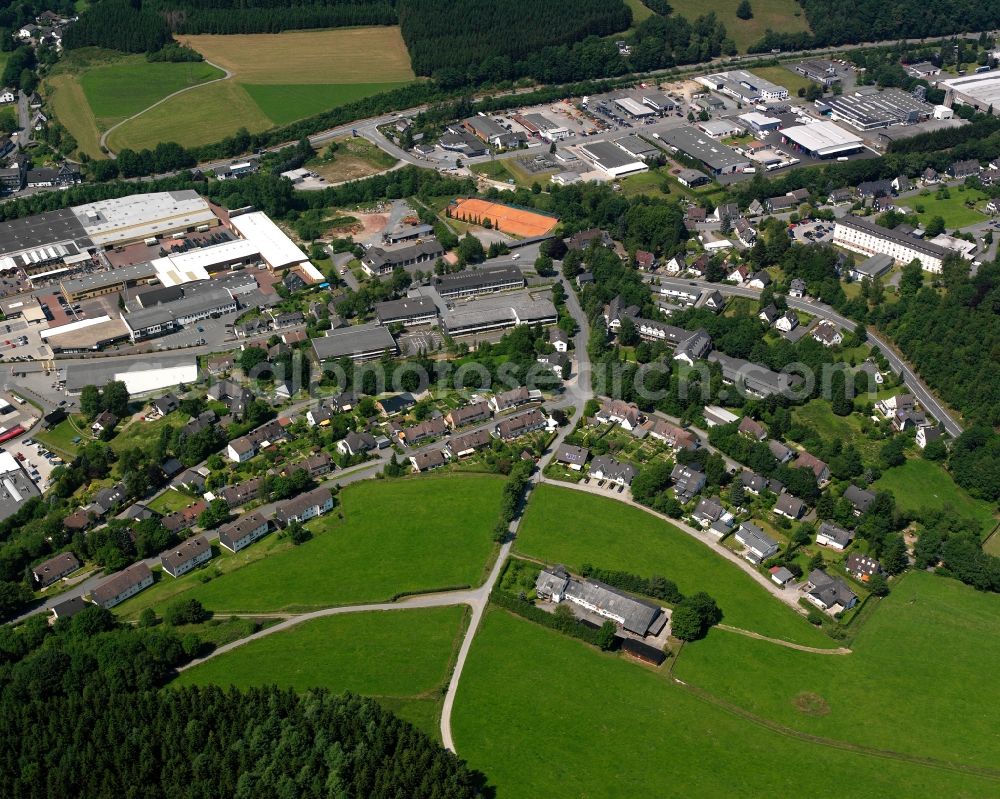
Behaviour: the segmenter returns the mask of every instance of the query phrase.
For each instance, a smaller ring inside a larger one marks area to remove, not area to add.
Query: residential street
[[[895,352],[885,340],[869,329],[868,336],[870,343],[879,348],[888,361],[893,371],[898,374],[926,411],[943,424],[947,432],[953,437],[960,435],[963,428],[945,409],[911,367]],[[702,290],[717,290],[724,295],[757,299],[761,293],[759,289],[697,280],[648,276],[644,278],[648,283],[657,278],[660,286],[679,288],[697,287]],[[857,324],[838,313],[830,307],[820,302],[788,297],[787,302],[789,307],[831,321],[841,329],[853,331]]]

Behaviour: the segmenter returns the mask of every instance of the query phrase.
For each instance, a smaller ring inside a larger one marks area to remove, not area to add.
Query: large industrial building
[[[883,254],[890,256],[898,264],[907,264],[915,260],[919,260],[924,270],[933,273],[941,273],[944,259],[953,254],[952,250],[905,233],[883,227],[867,219],[851,216],[846,216],[835,223],[833,243],[846,249],[868,256]]]
[[[946,91],[945,104],[950,98],[952,102],[972,106],[978,111],[985,112],[992,108],[995,113],[1000,112],[1000,69],[986,72],[941,80],[937,82],[937,87]]]
[[[830,121],[820,121],[791,127],[781,130],[781,136],[786,143],[814,158],[829,158],[840,157],[858,152],[864,148],[862,139]]]
[[[325,336],[312,339],[312,346],[317,359],[321,361],[346,357],[356,361],[362,361],[378,358],[387,353],[394,355],[397,351],[395,340],[386,327],[376,323],[362,324],[328,331]]]
[[[621,148],[610,142],[602,141],[579,146],[578,151],[598,169],[612,178],[616,178],[647,171],[648,167],[645,163]]]
[[[915,95],[896,88],[889,88],[877,91],[865,90],[824,99],[823,103],[829,108],[832,117],[845,122],[860,130],[868,130],[887,127],[898,124],[915,124],[932,118],[935,107]]]
[[[772,102],[780,102],[789,98],[789,91],[785,88],[745,70],[726,71],[696,78],[697,82],[712,90],[726,94],[743,103]]]
[[[208,202],[192,190],[140,194],[103,200],[78,206],[71,209],[82,225],[92,243],[99,247],[121,246],[174,233],[210,228],[221,223]]]
[[[674,149],[698,161],[714,175],[720,175],[739,172],[750,166],[750,160],[733,149],[717,141],[695,128],[688,126],[668,130],[661,133],[661,140]]]

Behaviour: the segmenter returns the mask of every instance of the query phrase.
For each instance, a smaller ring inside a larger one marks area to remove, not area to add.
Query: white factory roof
[[[197,382],[198,372],[196,359],[192,355],[190,363],[162,368],[120,372],[114,375],[114,379],[124,381],[130,395],[138,395],[182,384],[192,384]]]
[[[308,261],[308,258],[268,216],[261,212],[252,212],[231,217],[230,224],[243,238],[253,243],[262,257],[272,269],[280,269]]]
[[[52,336],[75,332],[96,325],[111,321],[108,315],[100,316],[81,320],[55,327],[51,327],[39,333],[40,338],[45,340]]]
[[[632,98],[626,97],[617,99],[616,98],[615,103],[634,116],[647,116],[651,115],[655,112],[649,107]]]
[[[299,265],[299,268],[307,278],[317,283],[321,283],[326,281],[326,277],[322,274],[323,273],[310,263],[309,262]]]
[[[850,133],[845,129],[830,121],[819,121],[811,123],[787,128],[780,132],[785,137],[809,152],[819,155],[828,155],[841,151],[857,147],[862,144],[862,139]]]
[[[989,72],[939,80],[937,84],[938,88],[950,89],[969,96],[984,105],[1000,106],[1000,70],[994,70]]]
[[[217,224],[218,220],[207,202],[192,190],[183,190],[142,194],[103,200],[74,207],[73,212],[95,245],[104,246],[146,238],[206,224]]]
[[[20,471],[21,468],[19,463],[13,455],[6,450],[0,450],[0,474],[6,474],[13,471]]]
[[[258,243],[245,240],[234,240],[228,242],[169,255],[155,259],[151,262],[156,270],[161,284],[165,286],[174,286],[198,280],[206,280],[210,278],[209,271],[214,267],[231,263],[240,259],[255,259],[259,252]]]
[[[738,118],[751,125],[762,127],[776,124],[780,124],[781,120],[777,118],[773,117],[755,111],[740,115]]]

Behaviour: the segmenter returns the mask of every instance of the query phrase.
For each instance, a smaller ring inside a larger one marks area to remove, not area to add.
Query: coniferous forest
[[[198,640],[166,630],[117,626],[111,613],[95,606],[49,628],[45,615],[35,616],[18,629],[0,627],[0,796],[22,799],[51,799],[55,797],[173,799],[355,797],[474,797],[483,795],[483,776],[468,770],[458,758],[369,699],[320,691],[300,694],[271,687],[242,692],[215,688],[162,688],[175,667],[187,661],[200,647]]]

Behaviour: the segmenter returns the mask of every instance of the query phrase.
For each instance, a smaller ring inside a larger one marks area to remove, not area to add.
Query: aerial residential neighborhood
[[[988,676],[1000,653],[1000,14],[991,5],[759,0],[696,5],[649,0],[260,2],[11,3],[0,15],[0,681],[3,797],[206,796],[373,797],[682,796],[995,797],[999,690]]]

